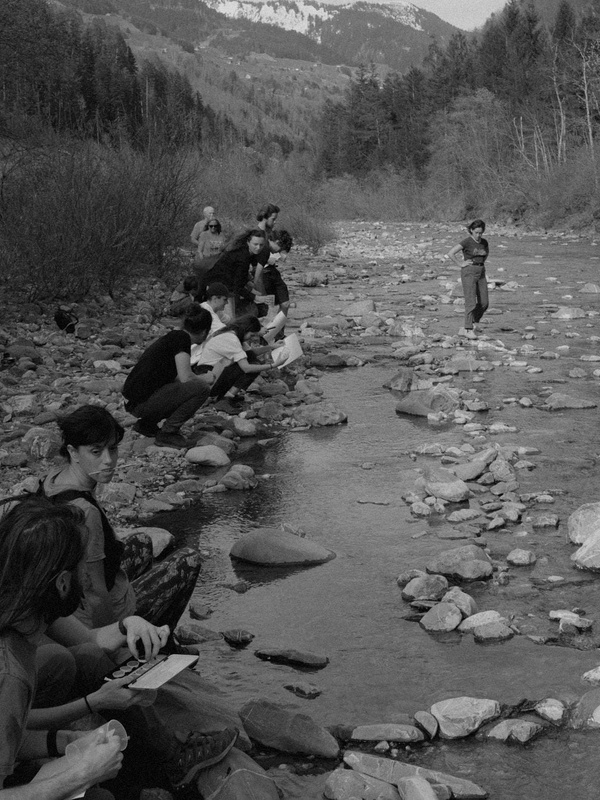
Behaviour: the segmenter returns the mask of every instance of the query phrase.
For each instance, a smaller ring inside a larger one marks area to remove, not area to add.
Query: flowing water
[[[199,668],[239,706],[252,696],[264,696],[306,712],[322,724],[391,722],[447,697],[467,694],[512,703],[552,696],[572,701],[589,688],[580,681],[582,673],[600,664],[600,653],[539,645],[520,635],[505,643],[484,646],[456,633],[435,638],[404,618],[407,609],[395,580],[400,572],[423,566],[432,555],[466,542],[441,539],[449,525],[412,518],[400,494],[412,488],[419,471],[439,464],[439,459],[415,458],[411,451],[427,441],[456,446],[472,440],[455,424],[434,429],[421,419],[396,416],[394,398],[381,386],[396,370],[387,343],[341,348],[374,359],[368,366],[327,373],[320,381],[326,397],[349,414],[347,426],[285,434],[271,446],[248,445],[235,459],[251,465],[261,478],[255,491],[207,495],[197,505],[156,520],[208,554],[193,600],[211,606],[213,613],[204,624],[212,629],[245,628],[257,637],[245,650],[234,650],[221,641],[204,645]],[[564,261],[552,239],[531,239],[505,242],[514,251],[502,255],[508,277],[526,285],[527,292],[492,294],[492,304],[503,308],[503,316],[489,317],[489,333],[515,348],[523,344],[518,334],[499,331],[507,322],[523,330],[523,318],[538,328],[538,339],[529,343],[543,351],[567,343],[572,351],[558,362],[528,359],[545,370],[533,376],[498,366],[474,384],[474,373],[454,377],[451,386],[476,389],[492,408],[483,420],[517,425],[518,432],[486,437],[486,441],[534,445],[542,452],[530,458],[538,468],[519,473],[520,492],[547,490],[555,495],[555,505],[532,507],[531,514],[559,513],[560,529],[532,530],[530,523],[513,527],[514,532],[484,534],[494,558],[502,559],[515,546],[535,550],[539,561],[534,568],[512,569],[508,587],[482,584],[464,587],[475,596],[480,610],[493,609],[512,616],[525,633],[549,629],[549,609],[583,607],[592,619],[598,618],[600,580],[573,569],[565,533],[567,516],[582,503],[598,500],[596,457],[600,450],[597,409],[553,413],[502,403],[503,398],[529,396],[538,404],[542,388],[598,399],[598,379],[591,376],[594,365],[579,363],[579,355],[594,352],[597,327],[593,317],[569,323],[550,321],[542,306],[543,300],[594,309],[597,296],[575,294],[581,282],[594,279],[595,253],[589,244],[574,242],[569,252],[570,286],[547,283],[548,275],[561,277]],[[416,763],[467,777],[485,787],[493,798],[543,800],[597,798],[600,767],[596,754],[600,734],[556,731],[524,748],[472,741],[438,744],[416,752]],[[284,522],[301,529],[312,539],[335,551],[336,559],[311,569],[263,569],[232,562],[227,553],[237,539],[256,526],[278,526]],[[284,645],[328,655],[331,663],[323,670],[309,674],[256,659],[255,648]],[[323,692],[314,700],[300,700],[283,687],[297,680],[314,682]],[[458,326],[457,316],[446,306],[433,314],[444,332]],[[574,385],[567,372],[575,366],[585,367],[589,377]],[[436,286],[401,287],[404,296],[419,296]],[[424,310],[417,310],[417,321],[425,321],[429,335],[436,329]],[[559,586],[543,581],[551,574],[568,578]],[[230,587],[240,581],[248,582],[249,590],[239,594]],[[308,784],[288,796],[309,798]],[[566,330],[579,330],[580,338],[564,339]],[[503,354],[485,351],[481,357],[500,360]],[[514,533],[523,526],[530,531],[526,538]]]

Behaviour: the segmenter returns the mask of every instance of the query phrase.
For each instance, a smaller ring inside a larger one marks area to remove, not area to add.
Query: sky
[[[411,0],[414,5],[434,13],[446,21],[464,30],[471,30],[482,25],[491,14],[500,10],[504,7],[506,0]]]

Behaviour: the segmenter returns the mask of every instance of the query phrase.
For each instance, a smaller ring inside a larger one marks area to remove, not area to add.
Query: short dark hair
[[[0,634],[23,624],[26,620],[31,620],[33,630],[28,631],[18,628],[24,635],[32,635],[40,623],[55,621],[56,589],[53,582],[63,570],[73,572],[84,557],[86,548],[85,517],[81,509],[70,504],[54,503],[44,496],[33,495],[18,502],[0,520]]]
[[[62,437],[62,443],[59,454],[70,460],[68,446],[76,447],[94,445],[105,445],[113,442],[117,444],[122,441],[124,434],[124,428],[104,407],[93,405],[84,405],[59,420],[58,424]]]
[[[480,219],[477,219],[473,221],[466,227],[470,234],[475,228],[481,228],[484,233],[485,231],[486,226],[484,221]]]
[[[276,230],[273,235],[271,240],[279,245],[281,251],[285,252],[289,252],[293,245],[293,240],[291,236],[287,230]]]
[[[197,291],[199,287],[199,283],[197,278],[195,275],[191,275],[184,278],[183,283],[183,287],[184,291],[189,293]]]
[[[261,329],[261,324],[259,320],[255,315],[247,314],[234,319],[229,325],[219,331],[216,335],[229,331],[234,332],[240,341],[242,343],[247,333],[258,333]]]
[[[207,299],[217,296],[218,297],[228,297],[231,293],[228,287],[224,283],[220,282],[213,282],[207,286],[205,294]]]
[[[197,304],[193,305],[194,310],[191,314],[189,308],[183,321],[183,326],[184,330],[191,334],[197,335],[203,332],[209,333],[212,323],[212,316],[208,310],[202,308]]]
[[[276,205],[272,204],[267,204],[261,208],[258,212],[256,216],[257,221],[261,221],[271,216],[272,214],[280,212],[280,208]]]

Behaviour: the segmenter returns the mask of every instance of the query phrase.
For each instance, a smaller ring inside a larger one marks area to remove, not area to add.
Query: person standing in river
[[[461,281],[463,289],[465,305],[464,327],[459,330],[459,335],[472,339],[476,338],[478,324],[489,306],[487,280],[485,268],[485,262],[489,254],[489,246],[487,240],[482,237],[485,230],[485,221],[476,218],[467,228],[469,236],[456,245],[448,252],[447,257],[452,259],[461,269]],[[463,258],[462,262],[456,257],[462,252]]]

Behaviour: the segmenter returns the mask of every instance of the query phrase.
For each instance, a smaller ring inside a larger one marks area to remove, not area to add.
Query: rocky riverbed
[[[442,256],[463,235],[459,226],[358,224],[339,225],[339,240],[316,257],[299,251],[291,256],[292,326],[302,338],[306,357],[292,369],[261,383],[242,415],[205,414],[193,424],[200,449],[185,456],[127,432],[119,477],[102,498],[125,532],[149,521],[202,548],[207,561],[191,610],[216,637],[197,631],[203,673],[225,691],[244,719],[264,716],[269,736],[282,709],[309,714],[315,729],[301,744],[286,745],[244,725],[256,748],[252,753],[289,798],[407,797],[458,796],[537,797],[559,797],[570,785],[531,779],[538,755],[552,759],[552,747],[595,747],[572,728],[596,727],[596,693],[581,699],[597,682],[598,561],[594,548],[598,508],[574,511],[597,500],[599,354],[596,244],[588,238],[489,228],[491,307],[478,342],[462,341],[456,334],[462,323],[459,273]],[[3,347],[2,491],[32,485],[56,454],[55,415],[84,402],[103,402],[129,426],[133,420],[123,412],[118,388],[140,349],[173,322],[159,318],[168,291],[158,284],[115,305],[108,297],[76,310],[82,322],[75,335],[64,335],[35,306],[9,309],[0,337]],[[283,527],[324,565],[283,571],[228,560],[229,546],[243,547],[247,534]],[[574,753],[580,798],[596,797],[593,766],[585,777]],[[413,775],[391,765],[400,761],[445,773]],[[492,742],[523,744],[536,738],[524,756]],[[217,797],[245,797],[241,789],[223,785]],[[345,771],[330,775],[344,752]],[[570,558],[586,538],[576,563]]]

